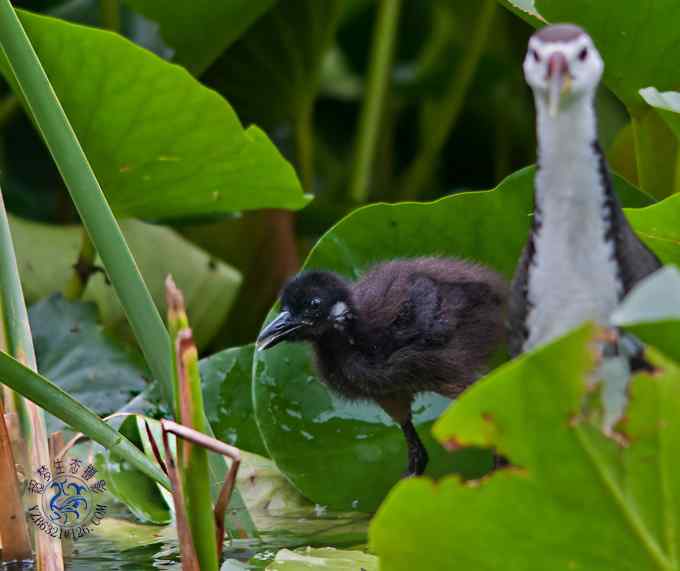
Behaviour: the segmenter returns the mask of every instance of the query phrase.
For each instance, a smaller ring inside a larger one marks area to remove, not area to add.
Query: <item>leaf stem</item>
[[[100,6],[101,18],[103,27],[111,31],[119,32],[121,23],[120,16],[120,5],[119,0],[100,0]]]
[[[296,123],[295,128],[296,162],[300,173],[302,185],[305,193],[313,192],[314,174],[313,145],[313,99],[308,102],[304,104]]]
[[[652,560],[657,564],[659,569],[669,571],[673,568],[665,554],[648,529],[642,517],[626,499],[622,491],[607,466],[605,461],[599,454],[582,426],[576,426],[575,431],[577,438],[604,486],[609,492],[614,503],[618,507],[631,530],[638,538],[647,551]]]
[[[127,439],[104,421],[95,413],[50,381],[5,353],[0,351],[0,378],[15,391],[43,408],[76,430],[86,435],[126,461],[157,482],[169,489],[170,485],[166,476],[155,464]]]
[[[169,432],[164,429],[162,424],[162,439],[165,455],[168,475],[171,482],[173,499],[175,511],[175,520],[182,559],[182,567],[183,571],[200,571],[200,566],[196,550],[191,527],[189,523],[188,508],[184,494],[181,476],[177,464],[178,464],[173,457],[169,439]],[[147,425],[147,431],[151,442],[153,439]]]
[[[362,108],[359,123],[359,129],[355,146],[354,168],[350,185],[350,198],[357,203],[365,203],[370,193],[370,180],[379,137],[380,128],[384,112],[384,105],[389,85],[396,37],[402,0],[381,0],[376,24],[373,34],[373,40],[365,99]]]
[[[671,193],[680,193],[680,143],[677,148],[674,166],[675,170],[674,182],[673,187]]]
[[[476,70],[489,34],[497,6],[496,0],[483,0],[480,12],[473,37],[465,48],[465,54],[445,93],[442,97],[442,106],[438,109],[437,120],[428,136],[422,141],[422,148],[401,178],[399,189],[399,199],[404,200],[415,200],[431,182],[437,159],[451,131],[454,127],[462,110],[465,99]]]
[[[187,383],[179,373],[186,369],[186,363],[181,362],[182,352],[178,350],[182,347],[181,340],[182,332],[192,338],[182,292],[177,288],[172,277],[168,276],[166,280],[166,301],[168,308],[167,320],[170,337],[175,341],[172,353],[173,371],[173,381],[175,399],[173,408],[176,419],[203,432],[209,436],[213,436],[212,430],[205,414],[200,384],[200,375],[195,361],[191,365],[194,374],[193,383]],[[232,537],[256,536],[257,531],[239,491],[234,489],[230,508],[238,515],[229,521],[229,532]],[[209,481],[215,486],[210,490],[214,499],[219,503],[224,481],[228,480],[233,469],[233,463],[227,475],[224,458],[210,455],[208,459],[207,471],[211,474]],[[209,479],[195,474],[189,479],[196,490]],[[191,341],[190,347],[184,347],[184,357],[196,356],[196,348]],[[199,532],[199,552],[201,552],[201,544],[209,539],[204,530]],[[185,489],[186,496],[191,503],[193,492]],[[190,521],[203,516],[195,515],[190,510],[189,515]],[[196,509],[205,516],[207,501],[203,508]],[[185,445],[178,446],[178,453],[182,456]],[[224,530],[224,519],[217,525]]]
[[[37,364],[30,326],[9,226],[7,214],[0,191],[0,306],[4,337],[7,352],[26,365],[33,371],[37,371]],[[28,465],[24,468],[31,474],[35,474],[40,467],[50,465],[47,431],[44,412],[34,403],[15,395],[15,403],[20,423],[22,437],[28,449]],[[41,571],[60,571],[64,569],[61,542],[32,528],[35,545],[37,568]],[[8,381],[2,376],[4,382]]]
[[[178,464],[183,496],[187,510],[187,518],[193,539],[194,549],[202,570],[209,571],[218,570],[218,548],[216,542],[216,532],[210,485],[208,457],[207,449],[196,445],[184,438],[177,444]],[[204,411],[197,351],[190,328],[183,328],[177,332],[174,345],[179,389],[178,393],[180,407],[178,419],[180,424],[199,433],[207,433],[207,422]],[[167,426],[162,422],[164,431]]]
[[[81,232],[81,249],[77,260],[73,267],[73,271],[69,280],[64,289],[64,297],[71,300],[81,299],[90,277],[99,270],[95,267],[96,251],[86,230],[83,228]]]
[[[6,424],[4,407],[0,397],[0,490],[3,500],[3,508],[0,512],[0,536],[3,540],[2,553],[3,560],[10,561],[28,560],[32,558],[32,549],[26,520],[23,516],[23,508],[21,494],[16,472],[16,463],[11,444],[10,435]]]

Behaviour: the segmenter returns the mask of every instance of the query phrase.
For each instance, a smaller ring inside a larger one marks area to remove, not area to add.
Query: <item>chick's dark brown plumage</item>
[[[448,258],[422,258],[411,260],[397,260],[377,265],[351,286],[350,307],[351,319],[344,329],[331,328],[314,343],[318,366],[323,378],[332,388],[350,398],[376,398],[403,393],[415,394],[424,391],[434,391],[449,396],[455,396],[478,377],[491,353],[502,339],[504,332],[503,316],[507,290],[504,280],[494,272],[482,266]]]
[[[315,352],[317,367],[324,382],[337,393],[351,400],[367,399],[377,402],[401,425],[409,446],[409,474],[422,473],[428,457],[411,423],[411,404],[416,394],[429,390],[450,397],[456,396],[483,373],[490,356],[503,340],[508,287],[504,279],[495,272],[481,265],[451,258],[430,257],[389,261],[372,267],[357,281],[352,283],[330,272],[309,271],[296,276],[284,288],[281,299],[282,313],[261,332],[258,347],[267,348],[283,340],[311,342]]]

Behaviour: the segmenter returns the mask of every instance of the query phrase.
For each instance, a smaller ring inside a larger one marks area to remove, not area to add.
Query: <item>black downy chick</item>
[[[283,341],[310,341],[315,351],[317,368],[323,381],[338,394],[350,400],[371,400],[380,405],[402,428],[408,445],[408,476],[422,474],[428,462],[427,453],[414,428],[411,417],[411,405],[416,393],[431,391],[454,398],[482,374],[489,357],[504,339],[504,325],[508,288],[504,279],[495,272],[481,265],[455,259],[431,257],[390,261],[376,265],[353,284],[331,272],[307,271],[293,278],[283,288],[280,314],[263,329],[257,340],[258,350],[267,349]]]

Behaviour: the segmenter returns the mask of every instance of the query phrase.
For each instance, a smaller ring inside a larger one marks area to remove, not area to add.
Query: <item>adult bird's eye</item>
[[[588,51],[587,47],[585,47],[579,52],[578,57],[580,61],[584,61],[587,57],[588,55]]]
[[[537,51],[531,48],[530,53],[536,62],[540,62],[541,59]]]
[[[318,298],[314,298],[310,300],[309,305],[312,309],[317,309],[321,304],[321,300]]]

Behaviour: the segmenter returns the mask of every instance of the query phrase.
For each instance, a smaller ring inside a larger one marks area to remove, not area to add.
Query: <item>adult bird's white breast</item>
[[[593,320],[606,326],[621,296],[623,287],[618,274],[613,241],[607,238],[609,219],[606,209],[606,195],[600,171],[599,158],[586,141],[595,141],[596,131],[593,113],[587,109],[588,101],[573,106],[554,117],[550,117],[544,102],[537,101],[539,140],[539,169],[535,183],[536,189],[537,232],[534,238],[535,252],[527,286],[529,309],[527,320],[528,335],[523,349],[527,350],[558,337],[586,320]]]

